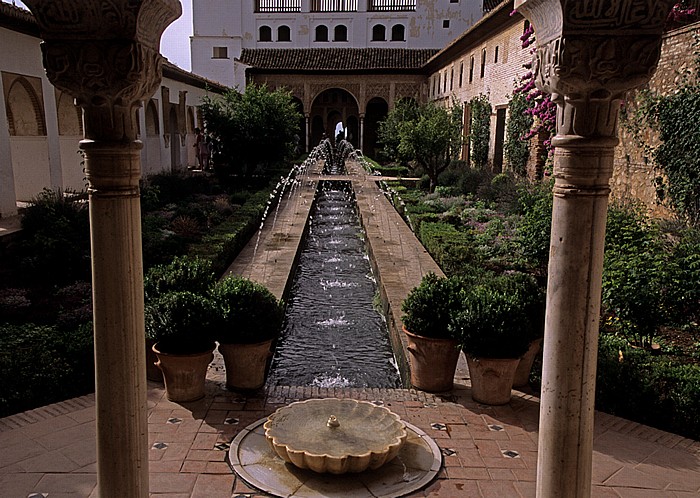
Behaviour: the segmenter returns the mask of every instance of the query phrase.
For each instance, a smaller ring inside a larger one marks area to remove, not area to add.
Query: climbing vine
[[[470,147],[470,157],[472,162],[475,167],[480,168],[484,167],[488,160],[490,132],[490,119],[492,108],[487,96],[482,94],[469,100],[469,105],[471,109],[471,123],[469,139]]]
[[[549,157],[552,152],[551,138],[554,134],[556,127],[556,105],[551,99],[551,95],[540,90],[535,85],[535,72],[531,70],[534,63],[530,62],[522,65],[527,71],[517,82],[513,95],[523,95],[528,105],[522,112],[532,117],[532,123],[528,132],[523,135],[522,140],[527,141],[536,136],[544,136],[543,145]],[[531,54],[535,54],[535,32],[532,25],[528,25],[520,37],[522,49],[529,49]],[[513,11],[510,15],[514,15],[517,11]]]
[[[622,110],[622,124],[633,138],[647,159],[651,159],[659,173],[654,180],[658,198],[660,202],[666,201],[679,217],[692,226],[700,227],[700,128],[696,119],[700,114],[700,36],[697,32],[694,36],[693,51],[693,66],[679,73],[679,82],[674,91],[664,95],[659,94],[647,89],[638,92],[635,99]],[[656,136],[650,137],[649,128]]]
[[[526,174],[526,169],[530,150],[529,145],[529,141],[526,137],[530,132],[534,121],[532,115],[526,111],[531,107],[525,96],[522,92],[513,95],[508,105],[508,118],[506,126],[506,135],[504,147],[505,156],[511,169],[516,175],[523,176]]]

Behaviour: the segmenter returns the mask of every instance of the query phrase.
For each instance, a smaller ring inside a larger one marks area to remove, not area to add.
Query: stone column
[[[607,207],[614,148],[617,143],[618,112],[626,91],[645,83],[652,75],[659,58],[663,24],[674,1],[633,0],[629,2],[602,0],[579,2],[570,0],[516,0],[516,8],[534,25],[537,42],[537,85],[552,95],[558,106],[554,164],[555,185],[549,267],[538,451],[537,498],[590,498],[595,387],[603,253]]]
[[[363,153],[364,155],[364,114],[360,114],[359,121],[360,121],[359,126],[359,148]]]
[[[310,152],[310,115],[306,113],[305,118],[305,152],[308,153]]]
[[[136,111],[142,100],[151,96],[160,84],[162,61],[159,51],[160,38],[164,29],[182,13],[178,0],[114,0],[108,3],[85,0],[26,0],[26,4],[34,14],[41,29],[43,61],[49,80],[58,88],[72,94],[83,111],[85,138],[79,145],[86,155],[86,173],[89,183],[96,377],[98,495],[102,498],[146,498],[148,494],[148,449],[142,266],[139,187],[141,142],[136,140],[137,126]]]

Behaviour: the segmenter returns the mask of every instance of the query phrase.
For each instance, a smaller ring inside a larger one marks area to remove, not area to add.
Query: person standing
[[[200,128],[196,127],[194,131],[195,131],[195,142],[193,146],[195,149],[196,161],[200,169],[204,168],[201,160],[201,147],[205,142],[205,138],[204,134]]]

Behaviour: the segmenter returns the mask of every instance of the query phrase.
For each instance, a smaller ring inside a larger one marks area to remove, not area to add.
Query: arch
[[[334,139],[336,125],[340,122],[343,122],[343,128],[347,127],[348,119],[353,116],[357,121],[359,118],[359,107],[356,98],[347,90],[340,88],[330,88],[321,92],[312,100],[312,104],[310,108],[310,114],[312,121],[312,129],[311,144],[315,145],[319,143],[323,137],[324,132],[328,138]],[[355,141],[359,140],[359,134],[354,131]]]
[[[405,29],[404,25],[400,24],[393,25],[392,28],[391,41],[405,41]]]
[[[378,133],[379,123],[385,119],[389,110],[389,106],[387,101],[380,97],[374,97],[368,101],[365,113],[363,135],[363,153],[373,158],[377,158],[377,152],[381,146],[378,142]]]
[[[264,25],[259,27],[259,41],[262,42],[271,42],[272,40],[272,30],[270,26]]]
[[[83,132],[82,113],[80,108],[75,105],[73,96],[58,90],[56,95],[57,101],[57,111],[58,131],[60,136],[83,136]]]
[[[386,28],[383,24],[377,24],[373,26],[372,31],[372,41],[386,41]]]
[[[337,25],[334,29],[334,41],[337,42],[344,42],[348,41],[348,31],[346,26],[344,25]]]
[[[195,112],[193,107],[188,105],[187,109],[186,124],[187,129],[187,133],[190,134],[194,133],[195,123]]]
[[[10,135],[13,136],[46,136],[46,125],[43,113],[41,101],[34,88],[28,80],[24,77],[20,76],[13,81],[8,89],[6,103],[7,101],[6,109]]]
[[[280,42],[290,42],[291,40],[291,32],[290,27],[285,25],[282,25],[277,28],[277,41]]]
[[[155,136],[159,135],[160,131],[157,107],[154,100],[151,98],[146,106],[145,116],[146,126],[146,136]]]
[[[325,42],[329,41],[328,34],[328,27],[324,25],[320,25],[315,28],[315,41],[318,42]]]

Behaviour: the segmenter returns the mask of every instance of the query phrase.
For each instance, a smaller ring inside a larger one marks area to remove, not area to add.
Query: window
[[[327,26],[324,25],[320,25],[316,27],[315,32],[315,41],[320,42],[326,42],[329,40],[328,37],[328,30]]]
[[[450,26],[450,21],[448,20],[443,20],[442,26],[444,27],[442,28],[449,28]]]
[[[259,41],[264,42],[268,42],[272,41],[272,31],[270,27],[268,26],[261,26],[259,29]]]
[[[474,57],[473,54],[470,58],[469,80],[470,85],[473,81],[474,63]]]
[[[494,56],[494,63],[498,63],[499,53],[499,46],[497,46],[495,47]]]
[[[450,3],[457,3],[460,1],[458,0],[450,0]]]
[[[482,49],[481,60],[480,74],[480,78],[483,78],[485,74],[486,54],[486,48]]]
[[[462,87],[463,82],[463,78],[464,66],[463,62],[460,62],[459,82],[459,87]]]
[[[372,27],[372,41],[385,41],[386,39],[386,29],[384,25],[378,24]]]
[[[454,88],[454,68],[451,68],[450,75],[450,90],[452,91]]]
[[[344,25],[337,25],[334,29],[334,41],[339,42],[344,42],[348,41],[348,36],[347,27]]]
[[[404,25],[400,24],[399,24],[392,26],[392,30],[391,41],[404,41],[405,39],[405,29]]]
[[[212,58],[215,59],[226,59],[228,58],[227,47],[219,47],[215,46],[214,48],[213,46],[213,51]]]
[[[447,89],[447,72],[443,73],[443,93],[446,93]]]
[[[290,29],[287,25],[283,25],[278,27],[277,32],[277,41],[282,42],[287,42],[291,41],[291,34]]]

